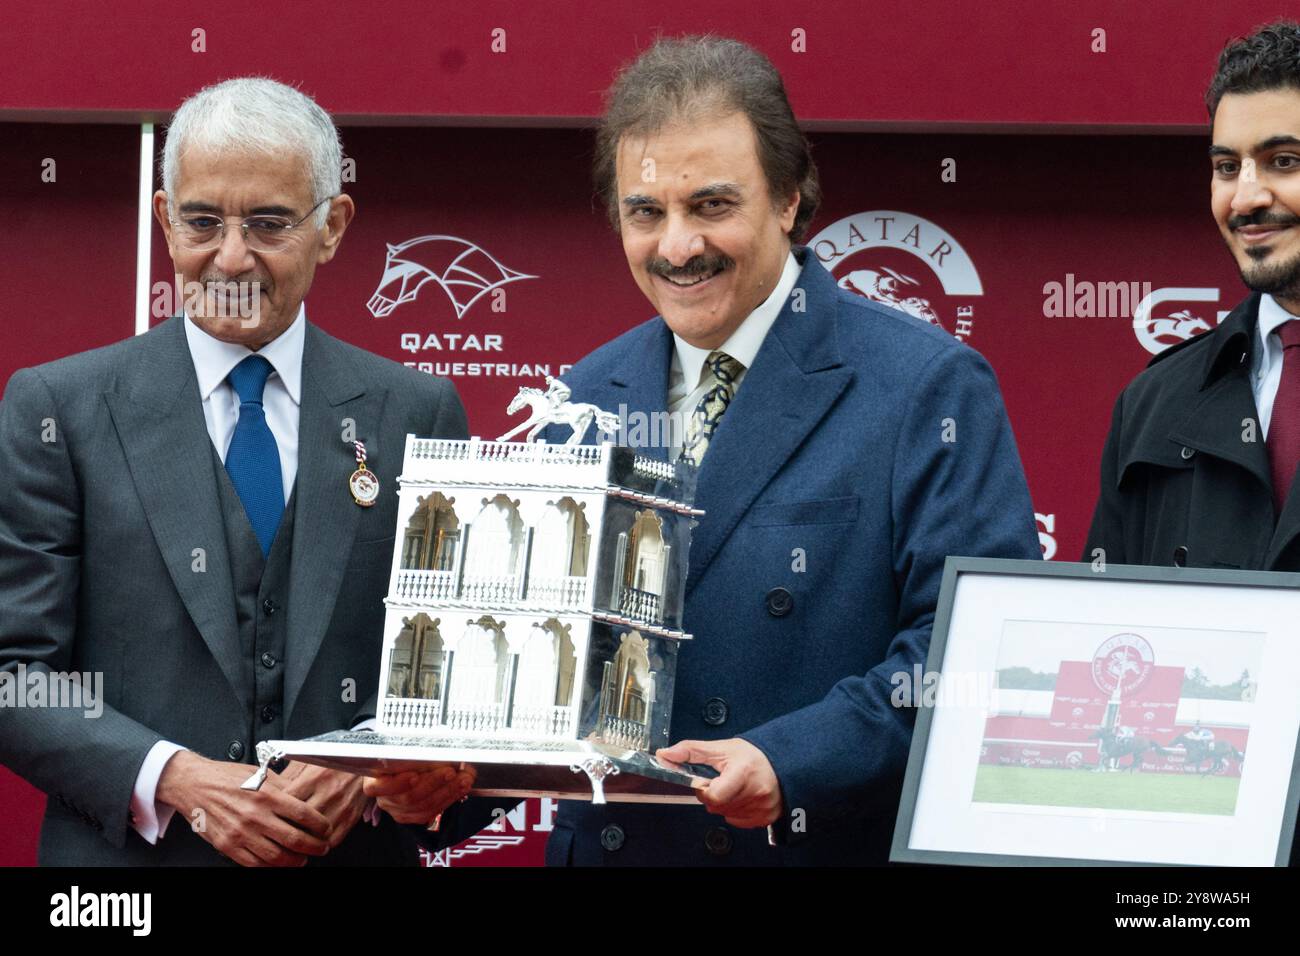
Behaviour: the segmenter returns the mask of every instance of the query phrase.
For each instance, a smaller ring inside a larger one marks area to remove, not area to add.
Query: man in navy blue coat
[[[679,652],[671,727],[677,743],[657,752],[671,760],[711,765],[721,773],[699,792],[701,806],[562,803],[546,852],[549,865],[649,865],[882,863],[886,860],[915,713],[890,697],[926,658],[945,556],[1041,557],[1026,483],[994,375],[982,357],[932,325],[844,292],[808,249],[796,246],[819,200],[816,173],[775,69],[760,53],[736,41],[691,38],[658,42],[616,80],[598,142],[597,175],[635,279],[660,314],[580,361],[565,377],[573,398],[622,415],[625,441],[666,460],[684,455],[700,464],[696,504],[706,511],[691,541],[684,625],[694,636]],[[475,800],[448,815],[448,838],[457,839],[487,820]],[[666,410],[680,427],[659,434]],[[568,431],[553,426],[547,440],[564,441]]]

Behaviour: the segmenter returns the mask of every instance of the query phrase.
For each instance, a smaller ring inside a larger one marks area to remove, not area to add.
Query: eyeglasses
[[[303,233],[294,231],[323,204],[335,197],[328,196],[318,202],[297,222],[282,216],[258,215],[238,220],[244,243],[253,251],[264,253],[282,252],[296,244]],[[214,215],[200,213],[169,220],[175,230],[175,237],[179,244],[192,251],[206,251],[219,247],[223,241],[228,220]]]

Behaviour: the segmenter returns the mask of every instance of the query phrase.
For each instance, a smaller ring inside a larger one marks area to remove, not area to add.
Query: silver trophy
[[[430,762],[470,762],[477,768],[475,795],[693,803],[692,779],[712,775],[711,769],[675,766],[653,756],[657,748],[667,746],[678,648],[691,637],[680,629],[691,529],[702,512],[693,507],[695,467],[642,456],[623,446],[579,444],[593,422],[606,434],[616,431],[618,418],[593,406],[570,403],[566,385],[548,377],[546,390],[523,387],[507,410],[531,409],[529,418],[496,441],[421,439],[408,434],[399,489],[398,523],[388,595],[375,732],[339,731],[300,741],[264,741],[257,746],[260,768],[244,787],[257,789],[273,762],[290,759],[361,773],[391,772]],[[573,433],[563,446],[532,441],[549,424],[569,424]],[[525,431],[526,441],[507,441]]]

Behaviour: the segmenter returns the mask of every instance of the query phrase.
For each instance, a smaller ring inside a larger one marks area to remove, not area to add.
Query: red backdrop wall
[[[890,269],[911,279],[942,325],[988,357],[999,374],[1049,556],[1077,560],[1096,493],[1098,456],[1115,396],[1162,344],[1132,321],[1139,295],[1182,289],[1155,304],[1153,320],[1185,312],[1211,325],[1244,294],[1208,212],[1208,174],[1200,95],[1222,41],[1280,13],[1276,4],[1105,3],[1048,12],[1031,3],[819,5],[790,14],[776,4],[721,3],[701,22],[694,5],[668,0],[649,16],[635,6],[578,13],[562,4],[386,5],[382,13],[343,4],[311,24],[279,22],[246,29],[254,5],[235,1],[216,12],[196,5],[145,3],[103,16],[58,0],[9,10],[0,41],[0,133],[0,269],[7,305],[0,349],[0,387],[14,370],[132,335],[139,127],[127,121],[164,113],[202,84],[229,74],[261,72],[299,83],[328,109],[355,119],[343,131],[358,214],[337,259],[319,272],[307,301],[308,316],[326,330],[383,355],[451,376],[461,392],[475,433],[491,437],[506,429],[505,404],[520,384],[533,384],[544,365],[551,374],[651,314],[594,199],[586,175],[592,135],[576,126],[595,115],[612,67],[641,49],[654,31],[711,30],[754,41],[782,67],[798,115],[823,129],[812,134],[827,200],[812,227],[815,249],[840,279]],[[461,310],[434,283],[381,318],[367,307],[383,273],[388,247],[429,235],[474,244],[523,277]],[[493,833],[441,860],[455,864],[539,861],[551,807],[534,802]],[[0,769],[0,864],[32,863],[43,796]],[[1045,315],[1045,285],[1072,282],[1135,284],[1123,309],[1105,317]],[[155,233],[154,279],[170,278],[170,265]],[[489,53],[491,29],[506,28],[507,53]],[[1093,28],[1107,29],[1107,53],[1088,52]],[[206,29],[207,53],[190,53],[192,29]],[[789,49],[794,28],[806,30],[808,53]],[[1094,123],[1106,126],[1105,135],[1059,135]],[[967,131],[994,125],[998,136]]]

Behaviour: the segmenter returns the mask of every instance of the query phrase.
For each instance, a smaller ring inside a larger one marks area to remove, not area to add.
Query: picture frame
[[[917,716],[890,858],[894,862],[938,864],[1141,866],[1161,865],[1286,866],[1290,856],[1300,798],[1300,574],[948,557],[925,669],[895,676],[894,704],[916,706]]]

